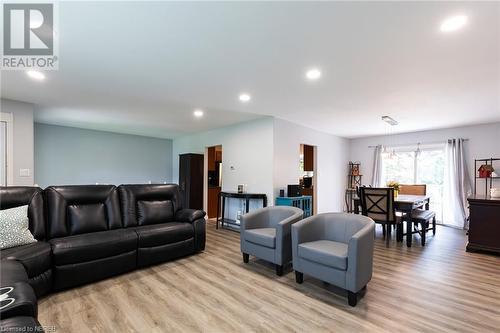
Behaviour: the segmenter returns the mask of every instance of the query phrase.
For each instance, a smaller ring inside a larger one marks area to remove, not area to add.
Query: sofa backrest
[[[114,185],[73,185],[71,186],[52,186],[45,189],[45,194],[48,214],[47,223],[47,230],[48,238],[55,238],[93,232],[104,231],[123,227],[121,217],[119,202],[119,197],[117,189]]]
[[[46,235],[45,220],[45,214],[43,194],[42,190],[38,187],[18,186],[8,186],[6,187],[0,187],[0,210],[12,208],[21,206],[28,205],[29,228],[35,239],[40,240],[44,240]]]
[[[163,184],[159,185],[121,185],[118,187],[120,195],[121,208],[123,221],[125,227],[130,227],[155,224],[174,221],[177,210],[181,209],[179,188],[177,184]]]

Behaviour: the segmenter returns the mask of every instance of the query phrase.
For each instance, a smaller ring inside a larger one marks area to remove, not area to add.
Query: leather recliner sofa
[[[0,251],[1,287],[15,295],[16,302],[0,311],[1,320],[0,328],[33,327],[40,326],[36,320],[36,298],[47,294],[52,290],[61,290],[102,279],[138,268],[174,259],[204,250],[205,244],[205,212],[191,209],[182,209],[178,186],[174,184],[160,185],[121,185],[117,188],[112,185],[96,185],[52,186],[44,190],[32,187],[0,187],[0,208],[5,209],[28,204],[29,228],[38,242]]]

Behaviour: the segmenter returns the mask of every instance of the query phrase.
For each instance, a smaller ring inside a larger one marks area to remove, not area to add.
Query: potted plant
[[[394,196],[397,197],[399,192],[399,188],[400,186],[398,182],[396,181],[389,181],[387,184],[388,187],[392,187],[394,190]]]

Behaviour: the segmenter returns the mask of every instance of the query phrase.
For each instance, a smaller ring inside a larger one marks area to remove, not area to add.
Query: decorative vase
[[[399,190],[398,189],[394,189],[394,197],[397,197],[399,193]]]

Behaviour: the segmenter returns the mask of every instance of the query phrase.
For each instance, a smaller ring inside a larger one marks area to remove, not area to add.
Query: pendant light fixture
[[[417,157],[421,154],[420,143],[417,143],[417,148],[415,152],[415,156],[417,156]]]
[[[396,120],[389,116],[382,116],[381,119],[387,124],[386,127],[386,139],[388,136],[388,140],[389,142],[392,137],[392,127],[393,127],[399,124]],[[396,156],[395,149],[389,150],[385,144],[382,149],[382,155],[383,157],[387,157],[391,159],[395,157]]]

